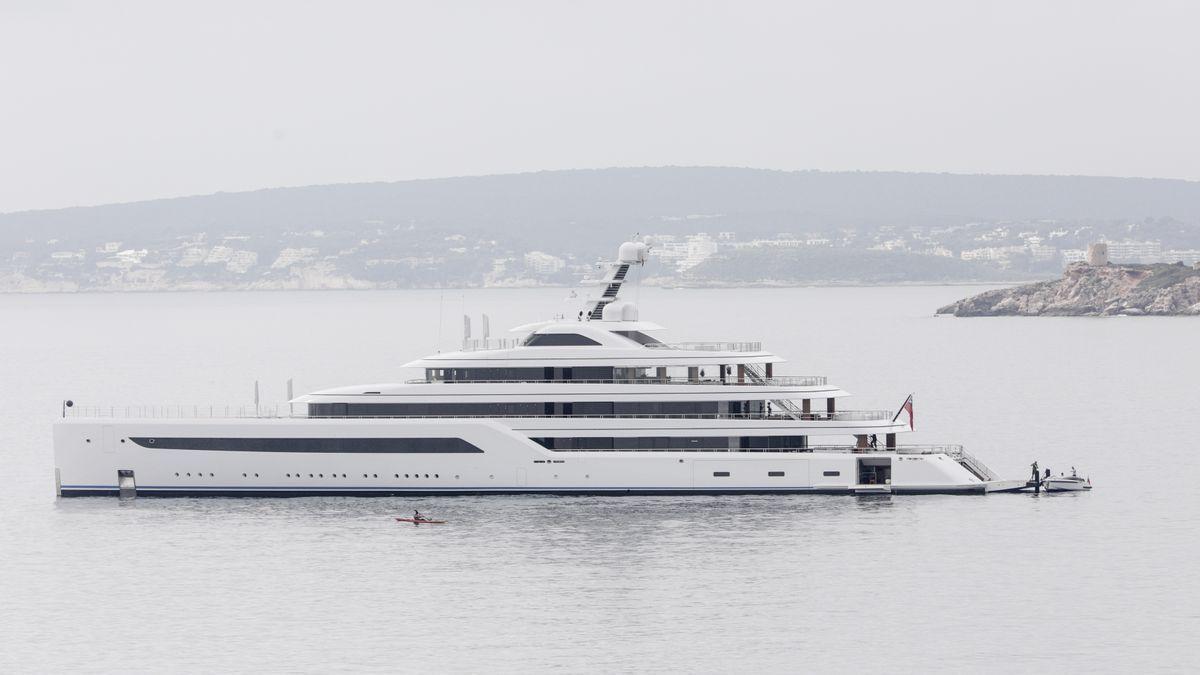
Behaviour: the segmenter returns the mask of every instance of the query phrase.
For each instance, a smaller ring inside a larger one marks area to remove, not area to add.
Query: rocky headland
[[[1069,266],[1061,279],[990,291],[959,301],[939,309],[937,313],[962,317],[985,316],[1081,316],[1200,315],[1200,270],[1180,264],[1156,264],[1152,265],[1120,264],[1091,265],[1086,263],[1076,263]]]

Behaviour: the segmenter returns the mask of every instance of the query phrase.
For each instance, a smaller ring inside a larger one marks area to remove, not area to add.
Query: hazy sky
[[[63,2],[56,0],[0,0],[0,212],[289,185],[401,179],[569,168],[645,165],[724,165],[796,169],[1085,174],[1200,179],[1200,2],[1051,0],[832,2],[450,2]]]

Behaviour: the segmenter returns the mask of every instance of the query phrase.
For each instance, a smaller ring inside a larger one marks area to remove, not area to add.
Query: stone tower
[[[1087,263],[1092,266],[1104,266],[1108,264],[1108,253],[1107,244],[1103,242],[1097,242],[1089,245],[1087,253]]]

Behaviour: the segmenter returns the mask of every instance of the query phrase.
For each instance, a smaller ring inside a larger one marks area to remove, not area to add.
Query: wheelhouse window
[[[524,346],[596,346],[601,343],[583,335],[571,333],[550,333],[540,334],[536,333],[529,336],[523,343]]]
[[[642,345],[663,344],[659,340],[647,334],[640,331],[612,331],[613,333],[635,341]]]

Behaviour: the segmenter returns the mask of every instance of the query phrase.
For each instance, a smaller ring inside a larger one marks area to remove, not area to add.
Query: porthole
[[[189,471],[186,475],[187,477],[191,477],[191,473]]]
[[[489,475],[489,479],[494,479],[494,475]]]
[[[244,478],[248,476],[246,475],[248,474],[244,473],[242,475]]]
[[[429,474],[424,474],[425,479],[426,478],[429,478]]]
[[[378,474],[372,474],[373,479],[374,478],[378,478]]]
[[[260,474],[256,473],[255,472],[254,477],[258,478]]]
[[[405,474],[404,476],[406,479],[410,477],[410,475],[409,474]]]
[[[284,475],[289,478],[290,478],[292,474],[288,473]]]
[[[175,472],[174,475],[175,477],[179,477],[180,474],[177,472]]]
[[[315,477],[314,476],[314,475],[310,473],[309,476],[311,478]]]
[[[346,478],[346,474],[343,473],[342,476],[344,478]]]
[[[459,479],[460,477],[457,473],[455,476],[455,479]]]
[[[212,477],[215,475],[212,473],[210,473],[209,476]]]
[[[125,443],[126,441],[127,440],[123,438],[119,441],[122,443]]]
[[[439,475],[435,473],[434,476],[434,478],[439,478]]]
[[[148,443],[150,444],[154,444],[156,443],[156,439],[150,438],[152,439],[148,439]],[[121,441],[124,442],[124,440]]]
[[[85,439],[86,444],[91,442],[90,437],[89,439]]]
[[[321,473],[317,475],[319,478],[323,478],[325,474]]]
[[[399,474],[394,474],[395,479],[396,478],[399,478]]]
[[[368,475],[364,473],[362,476],[363,478],[367,478],[368,476]]]

